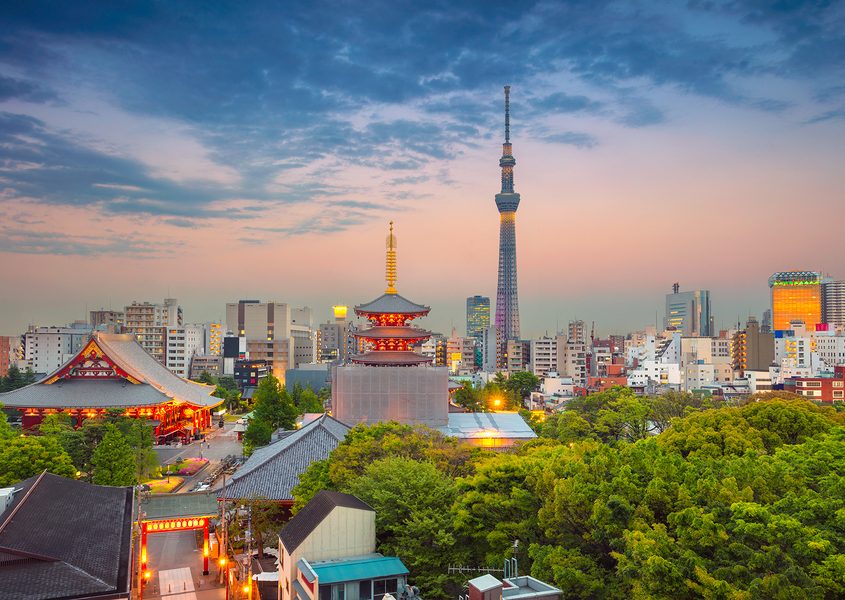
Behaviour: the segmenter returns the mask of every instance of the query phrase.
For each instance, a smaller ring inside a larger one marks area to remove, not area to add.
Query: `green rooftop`
[[[217,494],[213,493],[200,492],[198,493],[166,494],[149,494],[141,501],[140,511],[145,514],[144,519],[164,519],[181,517],[214,516],[219,513]]]

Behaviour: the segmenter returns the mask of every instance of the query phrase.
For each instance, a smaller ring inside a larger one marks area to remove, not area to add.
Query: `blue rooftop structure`
[[[381,578],[394,576],[407,575],[409,571],[399,558],[377,555],[334,561],[317,562],[310,564],[321,585]]]

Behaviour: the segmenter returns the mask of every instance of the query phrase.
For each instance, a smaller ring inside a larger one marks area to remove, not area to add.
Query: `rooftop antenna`
[[[505,143],[508,144],[510,143],[510,124],[509,101],[510,85],[504,86],[505,102]]]

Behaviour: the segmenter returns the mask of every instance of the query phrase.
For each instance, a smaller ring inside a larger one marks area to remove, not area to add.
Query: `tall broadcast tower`
[[[516,162],[512,154],[512,146],[510,142],[510,121],[509,100],[510,86],[504,86],[505,102],[505,140],[503,144],[503,154],[499,162],[502,171],[501,178],[501,192],[494,197],[500,216],[500,234],[497,295],[495,314],[495,322],[501,345],[506,346],[508,340],[520,339],[520,324],[518,302],[516,248],[516,233],[515,229],[516,213],[520,200],[520,195],[514,192],[513,169]]]

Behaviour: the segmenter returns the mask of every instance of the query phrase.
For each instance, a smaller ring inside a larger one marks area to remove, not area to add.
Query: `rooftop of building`
[[[448,424],[438,428],[443,434],[462,439],[536,439],[536,434],[518,413],[506,412],[482,413],[476,412],[474,413],[448,413]]]
[[[430,311],[430,307],[412,302],[397,293],[385,293],[369,303],[354,306],[355,313],[360,315],[373,314],[394,314],[417,315],[425,315]]]
[[[0,395],[0,402],[8,407],[47,408],[53,407],[70,408],[88,408],[153,406],[171,400],[199,407],[214,407],[220,405],[224,400],[213,396],[214,387],[184,379],[171,372],[143,348],[132,335],[94,332],[88,342],[66,363],[36,383]],[[84,378],[75,378],[74,369],[93,354],[102,354],[93,360],[111,363],[117,368],[112,376]]]
[[[257,497],[278,501],[293,501],[292,489],[299,483],[299,477],[314,461],[326,459],[331,452],[345,437],[350,428],[328,415],[324,414],[278,441],[257,449],[233,476],[224,489],[220,491],[220,496],[233,499]]]
[[[371,366],[406,366],[419,365],[431,363],[432,358],[410,351],[371,351],[352,356],[351,360],[356,363]]]
[[[0,516],[0,598],[38,598],[119,597],[128,597],[129,589],[133,492],[132,488],[99,486],[54,475],[45,472],[14,485],[14,500]]]
[[[322,490],[315,495],[283,528],[278,535],[288,553],[294,552],[336,507],[343,507],[374,512],[373,508],[355,496],[334,491]]]
[[[376,553],[364,556],[312,562],[310,564],[319,581],[320,585],[374,579],[394,576],[407,575],[409,571],[399,558],[385,556]]]

